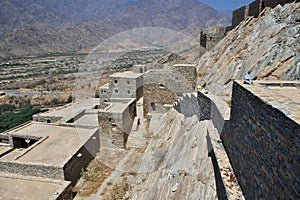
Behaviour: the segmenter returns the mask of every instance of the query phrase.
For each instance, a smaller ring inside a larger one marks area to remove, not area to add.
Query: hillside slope
[[[181,31],[196,32],[203,28],[210,26],[226,26],[230,24],[229,20],[226,16],[204,4],[194,0],[140,0],[139,2],[131,3],[126,10],[112,17],[104,19],[100,21],[90,21],[74,26],[68,26],[55,31],[51,26],[47,27],[28,24],[4,34],[0,39],[0,56],[28,55],[51,52],[80,51],[87,51],[97,45],[106,38],[126,30],[142,27],[161,27]]]
[[[0,35],[15,28],[18,28],[25,25],[32,25],[51,28],[56,30],[67,25],[75,25],[84,22],[96,21],[113,16],[122,12],[131,4],[126,0],[75,0],[27,0],[28,1],[20,0],[2,0],[0,3],[0,14],[1,18]]]
[[[295,80],[299,78],[300,58],[300,7],[300,3],[293,3],[282,6],[278,6],[272,10],[268,8],[263,12],[259,18],[249,18],[233,30],[210,51],[201,57],[197,62],[198,68],[199,86],[203,87],[216,94],[230,94],[231,90],[232,80],[237,79],[244,79],[245,74],[249,73],[253,79],[279,80]]]

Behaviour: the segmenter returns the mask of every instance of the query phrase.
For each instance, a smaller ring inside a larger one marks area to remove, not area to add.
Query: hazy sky
[[[197,0],[204,3],[216,9],[217,10],[233,10],[243,6],[249,4],[255,0]]]

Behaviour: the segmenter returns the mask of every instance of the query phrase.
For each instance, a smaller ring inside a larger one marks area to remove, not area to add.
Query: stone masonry
[[[222,138],[223,142],[243,191],[247,199],[300,199],[300,183],[299,179],[300,175],[300,130],[299,117],[296,116],[299,112],[300,104],[295,102],[290,102],[277,95],[278,100],[272,102],[272,97],[268,96],[273,93],[263,92],[268,89],[255,89],[260,87],[249,86],[245,87],[241,82],[234,82],[233,89],[231,116],[231,128],[223,133]],[[288,98],[296,98],[292,93]],[[295,88],[295,94],[300,94]],[[281,93],[284,94],[284,88]],[[259,86],[264,88],[265,86]]]
[[[253,16],[256,18],[258,17],[260,13],[265,9],[263,8],[269,7],[273,8],[280,4],[283,5],[287,3],[298,2],[300,1],[298,0],[256,0],[249,5],[244,6],[238,9],[233,12],[232,24],[232,28],[235,28],[241,22],[247,18],[249,16]]]

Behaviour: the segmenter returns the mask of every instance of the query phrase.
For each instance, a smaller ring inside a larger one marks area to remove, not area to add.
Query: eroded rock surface
[[[198,62],[198,67],[199,85],[205,87],[213,93],[218,94],[228,94],[231,92],[232,80],[237,79],[242,80],[248,72],[253,79],[276,80],[295,80],[300,78],[299,72],[300,66],[300,26],[299,22],[300,18],[300,3],[292,3],[283,6],[279,5],[272,10],[268,7],[262,12],[260,17],[256,18],[251,17],[244,21],[233,30],[210,51],[205,54]]]
[[[208,155],[208,150],[206,137],[207,133],[207,122],[199,122],[197,117],[186,118],[173,109],[162,118],[158,129],[154,132],[153,136],[143,157],[136,177],[131,183],[132,189],[129,193],[133,199],[200,199],[216,199],[216,190],[214,173],[211,159]]]

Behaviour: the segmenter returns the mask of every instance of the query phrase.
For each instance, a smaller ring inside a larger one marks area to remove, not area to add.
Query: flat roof
[[[84,125],[93,126],[97,127],[99,125],[98,120],[98,114],[86,114],[82,116],[76,120],[75,120],[74,124],[77,125]]]
[[[113,78],[137,78],[143,75],[141,73],[137,73],[130,71],[126,71],[124,72],[118,72],[113,74],[108,77]]]
[[[130,105],[127,103],[114,103],[106,110],[105,110],[106,112],[117,113],[121,113]]]
[[[59,117],[63,118],[58,122],[63,122],[69,119],[74,117],[80,113],[81,112],[88,109],[93,109],[93,108],[99,100],[100,99],[90,98],[89,99],[81,100],[81,102],[76,102],[69,104],[66,106],[55,108],[52,109],[47,112],[38,114],[37,115],[45,117],[49,116],[50,117]]]
[[[235,81],[237,82],[256,96],[260,98],[264,102],[281,111],[287,116],[294,121],[300,125],[300,81],[253,81],[253,85],[245,84],[241,81]]]
[[[60,180],[56,180],[45,178],[30,177],[26,177],[18,175],[6,174],[0,173],[0,199],[30,199],[34,200],[47,199],[56,199],[71,183],[68,181]]]
[[[51,125],[35,122],[31,122],[31,123],[11,131],[6,134],[23,137],[33,136],[43,138],[28,148],[24,149],[16,149],[0,158],[0,161],[7,162],[13,162],[33,164],[42,165],[63,167],[66,163],[86,142],[97,130],[97,128],[92,129],[88,129],[76,127],[70,127]]]

